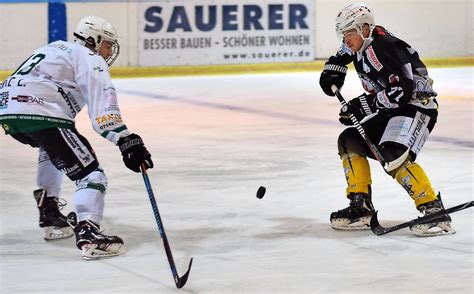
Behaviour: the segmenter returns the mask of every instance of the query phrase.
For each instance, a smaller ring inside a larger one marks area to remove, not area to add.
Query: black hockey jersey
[[[352,61],[364,88],[369,93],[368,100],[373,110],[382,109],[389,109],[400,108],[407,104],[411,104],[424,108],[433,109],[437,109],[437,104],[434,98],[437,94],[432,88],[432,81],[428,75],[427,69],[419,57],[418,53],[409,45],[405,42],[397,38],[387,30],[380,26],[376,26],[371,37],[364,44],[362,48],[359,52],[353,53],[344,43],[335,56],[337,63],[341,65],[347,65]]]

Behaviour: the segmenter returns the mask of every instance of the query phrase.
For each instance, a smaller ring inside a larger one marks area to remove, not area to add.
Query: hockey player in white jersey
[[[102,233],[99,227],[103,217],[104,199],[107,186],[107,178],[97,159],[95,152],[85,137],[80,134],[75,127],[75,116],[86,104],[93,127],[99,134],[120,148],[125,166],[138,173],[142,164],[147,168],[153,167],[150,153],[146,149],[140,136],[130,133],[123,121],[118,105],[115,89],[110,78],[109,67],[119,55],[119,46],[116,32],[111,24],[99,17],[89,16],[80,20],[74,33],[74,42],[56,41],[38,49],[17,68],[15,72],[0,85],[0,122],[6,133],[18,141],[39,149],[39,156],[37,172],[37,184],[39,189],[33,192],[39,211],[39,225],[45,229],[45,240],[52,240],[76,236],[76,244],[85,259],[91,259],[114,256],[123,253],[123,240],[117,236],[109,236]],[[67,218],[60,212],[58,199],[63,173],[76,183],[77,188],[74,197],[75,213],[70,213]]]

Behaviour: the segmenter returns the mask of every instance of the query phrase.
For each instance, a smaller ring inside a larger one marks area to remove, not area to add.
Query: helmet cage
[[[110,66],[114,63],[116,59],[117,59],[120,52],[120,48],[119,44],[117,40],[113,40],[115,41],[109,41],[112,45],[112,55],[106,59],[107,64]],[[109,40],[104,40],[107,41]]]

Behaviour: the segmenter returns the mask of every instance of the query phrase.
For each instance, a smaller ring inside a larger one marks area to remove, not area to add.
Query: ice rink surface
[[[131,131],[141,135],[152,155],[155,165],[149,174],[180,276],[184,273],[191,256],[194,261],[188,282],[182,290],[176,290],[141,176],[130,171],[124,166],[118,148],[92,131],[86,109],[78,116],[78,130],[90,140],[109,179],[104,222],[105,233],[118,235],[124,238],[127,254],[110,259],[94,261],[83,261],[73,238],[54,242],[45,242],[37,222],[38,214],[32,194],[35,189],[37,150],[17,143],[10,137],[0,136],[0,293],[312,293],[474,293],[474,216],[472,208],[452,214],[456,234],[442,237],[421,238],[413,236],[407,228],[378,238],[370,232],[341,232],[329,228],[330,212],[346,207],[344,176],[336,145],[338,135],[344,128],[337,120],[340,106],[336,98],[326,97],[318,87],[318,73],[282,74],[134,79],[115,79],[124,120]],[[430,69],[439,96],[440,112],[438,123],[417,160],[423,166],[436,190],[440,190],[447,208],[473,199],[473,94],[473,68]],[[396,182],[384,173],[378,163],[372,161],[373,201],[382,224],[392,225],[409,220],[419,215],[408,195]],[[348,98],[361,94],[362,88],[354,72],[350,72],[342,92]],[[65,178],[61,197],[69,201],[66,213],[73,209],[72,198],[75,185]],[[257,199],[255,193],[260,185],[268,188],[264,199]]]

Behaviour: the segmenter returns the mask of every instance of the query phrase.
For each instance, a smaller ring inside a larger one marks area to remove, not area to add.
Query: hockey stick
[[[192,264],[194,258],[191,258],[188,268],[187,272],[181,277],[179,277],[174,261],[171,250],[165,231],[158,209],[156,201],[152,189],[149,178],[147,174],[145,165],[141,163],[141,171],[148,194],[160,235],[163,240],[165,250],[174,279],[177,289],[182,288],[186,284]]]
[[[410,227],[417,224],[434,219],[440,216],[462,210],[474,206],[474,201],[470,201],[450,208],[441,210],[432,214],[414,219],[410,221],[397,225],[390,227],[382,227],[379,222],[377,216],[377,212],[372,216],[370,225],[372,232],[378,236],[399,230],[403,228]]]
[[[360,123],[355,116],[355,115],[349,112],[349,117],[356,128],[364,140],[376,159],[382,166],[386,171],[390,171],[389,166],[389,165],[385,160],[377,147],[370,139],[365,132],[365,131]],[[332,85],[331,88],[334,93],[340,102],[343,108],[344,108],[348,109],[349,107],[347,103],[337,87],[338,86]]]

